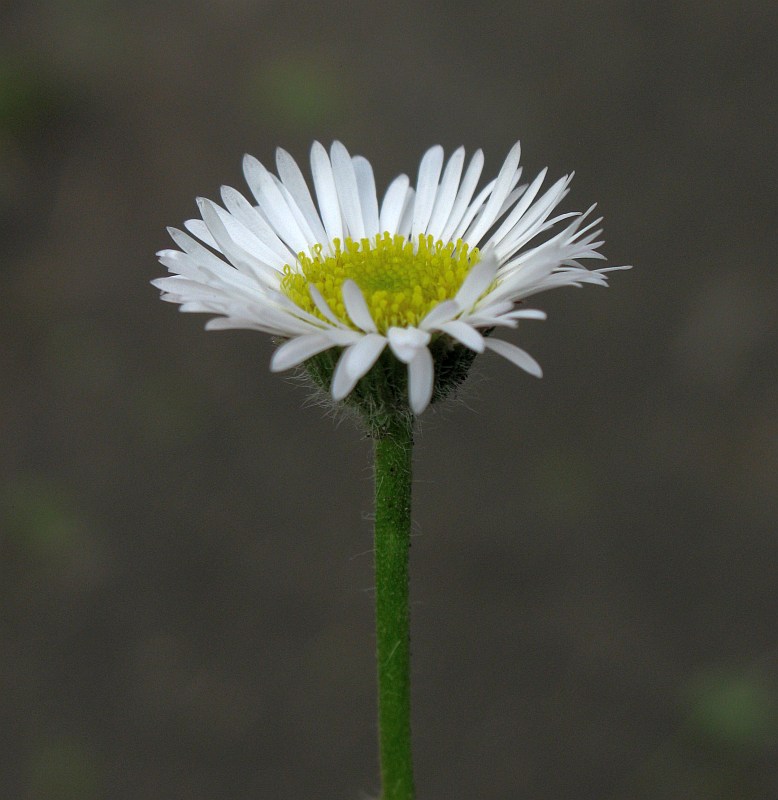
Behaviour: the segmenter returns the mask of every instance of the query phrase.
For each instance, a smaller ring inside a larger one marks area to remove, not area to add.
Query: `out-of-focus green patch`
[[[29,769],[27,797],[31,800],[96,800],[102,796],[100,770],[94,756],[84,744],[72,738],[63,738],[42,746],[33,755]]]
[[[664,741],[643,763],[633,778],[629,791],[619,796],[645,800],[761,800],[772,795],[769,788],[770,777],[765,768],[778,738],[778,725],[775,683],[765,672],[746,668],[713,668],[699,672],[683,686],[679,700],[682,722],[675,735]]]
[[[45,128],[61,111],[65,105],[66,97],[61,86],[49,75],[37,66],[0,59],[0,134],[16,139],[22,140],[39,130]]]
[[[775,690],[762,676],[736,672],[716,671],[702,674],[692,681],[688,691],[691,706],[689,720],[692,733],[714,744],[750,751],[763,749],[778,737],[778,706]]]
[[[289,58],[266,64],[252,76],[247,85],[247,107],[252,110],[250,115],[265,124],[271,121],[287,125],[291,128],[318,128],[323,124],[337,119],[343,112],[345,101],[343,87],[327,64],[309,60]]]
[[[78,513],[73,502],[61,488],[39,479],[28,479],[14,482],[0,487],[0,527],[11,542],[29,558],[58,561],[80,551],[87,528],[83,519]]]

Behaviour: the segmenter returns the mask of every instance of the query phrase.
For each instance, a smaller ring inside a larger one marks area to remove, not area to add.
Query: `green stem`
[[[415,797],[411,745],[410,693],[409,581],[408,566],[410,544],[413,425],[412,418],[396,416],[375,438],[375,536],[376,614],[380,761],[382,789],[381,800],[411,800]]]

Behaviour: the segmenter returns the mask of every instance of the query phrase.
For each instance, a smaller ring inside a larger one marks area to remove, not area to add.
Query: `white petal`
[[[356,384],[372,367],[386,346],[386,338],[380,335],[372,333],[362,337],[354,344],[344,350],[339,360],[332,379],[331,392],[334,400],[340,400],[346,397],[353,389]]]
[[[505,199],[497,216],[500,218],[511,209],[528,188],[528,184],[522,184],[522,185],[515,187]],[[517,171],[515,179],[518,184],[522,171],[521,167]]]
[[[305,216],[308,224],[319,242],[325,243],[328,239],[320,217],[316,209],[306,181],[297,163],[289,153],[279,147],[276,152],[276,163],[279,176],[294,199],[298,207]]]
[[[435,202],[427,228],[427,233],[436,239],[440,239],[440,234],[449,217],[456,198],[463,167],[465,155],[465,147],[460,147],[451,156],[446,166],[436,195]]]
[[[483,212],[485,203],[487,198],[492,192],[496,182],[495,178],[484,186],[466,210],[459,224],[450,238],[454,241],[460,238],[469,243],[474,245],[478,242],[472,242],[465,234],[476,216]]]
[[[219,242],[219,247],[225,255],[229,255],[223,246],[226,246],[234,252],[236,247],[251,261],[257,261],[264,265],[261,272],[268,274],[275,274],[274,282],[277,286],[282,274],[282,267],[293,259],[290,252],[280,240],[276,239],[279,251],[286,253],[284,257],[267,245],[238,217],[214,203],[211,207],[218,217],[229,240],[227,244],[222,238],[216,236],[216,231],[211,227],[211,231]],[[268,266],[272,272],[268,273]]]
[[[167,230],[173,240],[182,250],[193,258],[199,263],[208,268],[218,272],[224,268],[233,269],[213,253],[194,239],[182,231],[168,226]]]
[[[290,251],[278,240],[279,248],[279,253],[284,253],[281,257],[269,247],[236,215],[215,203],[198,199],[198,206],[202,209],[203,202],[207,203],[218,216],[231,242],[239,246],[242,250],[266,264],[272,264],[280,272],[282,267],[289,262]],[[224,193],[233,200],[229,190]],[[230,187],[222,187],[227,191]]]
[[[461,310],[458,304],[453,300],[447,300],[440,303],[431,310],[420,322],[420,327],[424,330],[436,330],[439,325],[452,319],[459,314]]]
[[[345,327],[343,322],[336,316],[316,285],[311,282],[308,286],[309,294],[320,313],[334,325],[338,327]]]
[[[505,341],[497,339],[486,338],[485,343],[486,347],[499,354],[530,374],[538,378],[542,377],[542,369],[536,360],[525,351]]]
[[[392,235],[397,231],[405,204],[410,181],[407,175],[403,174],[394,179],[389,186],[384,197],[381,208],[379,226],[380,232],[388,232]]]
[[[331,147],[330,154],[334,179],[343,218],[348,228],[348,232],[351,238],[358,241],[366,236],[356,176],[352,160],[346,148],[342,143],[335,141]]]
[[[419,169],[412,225],[412,239],[416,240],[419,235],[425,233],[433,207],[438,187],[438,182],[443,164],[444,152],[440,145],[436,145],[428,150],[423,157]]]
[[[235,241],[226,228],[225,223],[229,215],[212,202],[203,198],[198,198],[198,204],[204,221],[216,242],[220,250],[236,268],[248,274],[255,276],[271,285],[274,280],[277,284],[279,273],[254,255]],[[234,219],[235,226],[238,224]]]
[[[202,219],[192,219],[184,221],[184,227],[195,237],[205,244],[220,252],[222,252],[205,223]]]
[[[493,302],[490,301],[491,292],[479,304],[477,311],[470,315],[468,315],[464,318],[469,322],[473,316],[498,316],[513,310],[516,306],[513,302],[504,300]]]
[[[487,289],[494,279],[498,269],[499,265],[493,248],[489,248],[484,253],[481,261],[477,262],[468,274],[454,299],[463,311],[469,311],[478,299]]]
[[[510,151],[499,173],[492,193],[487,203],[481,218],[472,231],[468,232],[467,239],[471,244],[477,244],[488,230],[494,223],[505,199],[511,191],[512,183],[516,177],[516,173],[519,165],[521,148],[518,141]]]
[[[414,357],[408,364],[408,381],[409,405],[414,414],[419,415],[426,409],[432,397],[434,382],[434,365],[432,355],[426,346],[419,349]]]
[[[460,185],[454,204],[444,228],[441,233],[440,237],[444,242],[448,241],[460,223],[473,195],[482,171],[484,162],[484,156],[483,151],[479,149],[473,155]]]
[[[527,309],[523,308],[516,310],[514,303],[510,301],[490,302],[488,297],[484,299],[485,305],[480,305],[475,312],[467,316],[465,321],[470,325],[477,328],[484,328],[498,326],[517,328],[519,319],[538,320],[544,320],[548,317],[545,312],[535,309]]]
[[[328,235],[328,241],[338,239],[343,242],[343,226],[338,196],[331,164],[327,152],[321,143],[315,141],[311,149],[311,170],[322,221]]]
[[[253,320],[234,317],[216,317],[207,321],[204,328],[209,331],[220,330],[232,330],[236,329],[247,330],[263,330],[262,326]]]
[[[552,185],[525,213],[505,236],[500,246],[500,252],[505,253],[506,257],[515,252],[542,231],[545,223],[553,210],[569,192],[568,187],[572,176],[564,176]],[[499,230],[493,238],[495,242],[499,241],[498,236]],[[506,221],[510,221],[510,217]]]
[[[387,337],[392,351],[398,359],[404,363],[409,363],[415,356],[418,350],[426,348],[430,341],[431,337],[429,333],[413,327],[406,328],[390,327],[387,333]]]
[[[379,233],[379,216],[375,181],[372,167],[369,161],[361,156],[355,156],[352,160],[355,173],[366,236],[371,239]]]
[[[543,168],[523,194],[519,203],[514,207],[509,215],[492,237],[493,242],[501,242],[520,219],[527,210],[535,198],[547,174],[548,168]]]
[[[263,250],[269,250],[275,255],[276,261],[270,261],[269,257],[261,256],[270,264],[277,267],[282,267],[294,260],[295,254],[281,240],[273,229],[255,207],[239,192],[231,187],[224,186],[220,189],[225,206],[231,215],[238,221],[262,243]]]
[[[479,236],[476,240],[471,233],[481,227],[481,222],[486,215],[487,209],[485,204],[483,204],[471,221],[470,226],[466,233],[462,233],[462,238],[467,242],[474,244],[478,243],[482,249],[492,242],[490,238],[488,242],[482,242],[483,236]],[[500,209],[496,214],[492,214],[495,223],[505,212],[526,190],[526,185],[524,189],[513,191],[506,197]],[[513,181],[518,183],[521,176],[521,166],[513,176]],[[467,212],[466,217],[470,215],[470,211]],[[493,186],[489,191],[494,191]]]
[[[174,250],[165,250],[157,254],[160,262],[173,274],[185,276],[213,290],[223,289],[236,292],[247,298],[256,299],[258,293],[264,295],[268,288],[252,276],[246,275],[227,263],[221,262],[206,265],[189,254]]]
[[[353,323],[362,330],[368,332],[376,332],[377,329],[362,292],[358,285],[352,279],[347,279],[343,283],[341,288],[345,309]]]
[[[300,364],[311,357],[335,346],[329,335],[317,333],[295,337],[289,340],[276,349],[272,357],[270,368],[273,372],[283,371]]]
[[[484,337],[475,329],[465,322],[459,320],[455,320],[443,324],[439,326],[441,330],[465,346],[474,351],[480,353],[484,352]]]
[[[221,309],[217,308],[211,302],[203,302],[191,300],[176,300],[173,302],[180,302],[181,304],[179,310],[184,313],[223,313]]]
[[[349,374],[358,380],[368,373],[386,347],[387,343],[386,337],[376,333],[370,333],[360,338],[349,350],[350,354],[346,368]]]
[[[415,192],[413,188],[409,187],[406,192],[405,204],[397,228],[397,233],[405,238],[410,234],[414,208],[415,204]]]
[[[286,201],[271,175],[263,165],[253,156],[245,155],[243,162],[244,176],[250,188],[266,217],[277,234],[292,250],[295,254],[307,250],[308,242],[287,205]]]
[[[534,309],[520,309],[503,316],[505,316],[509,318],[518,319],[547,320],[547,315],[545,311]]]
[[[526,190],[526,185],[516,188],[521,176],[523,170],[520,166],[514,174],[511,180],[510,191],[497,212],[493,214],[494,223],[504,215],[516,202],[523,194]],[[471,224],[471,231],[479,227],[487,211],[486,205],[483,205],[475,217]],[[470,242],[470,234],[469,232],[463,237]],[[481,247],[487,246],[482,242]],[[490,238],[489,242],[493,241]]]
[[[277,330],[277,335],[284,337],[314,333],[320,333],[327,330],[326,324],[312,314],[305,311],[295,304],[285,295],[276,292],[270,294],[262,303],[260,307],[255,307],[255,313],[262,318],[263,323],[272,324]],[[332,336],[336,329],[328,329]]]
[[[515,328],[518,327],[518,322],[504,317],[485,315],[479,313],[476,315],[471,315],[467,317],[467,322],[475,328],[480,329],[499,327]]]
[[[328,329],[330,334],[339,333],[336,328],[328,328],[326,324],[314,314],[303,309],[283,293],[270,291],[268,298],[280,315],[288,321],[292,319],[298,327],[291,331],[297,333],[320,332]],[[280,335],[289,335],[289,330],[285,333]]]
[[[282,195],[291,214],[295,222],[311,248],[315,245],[321,242],[321,238],[316,236],[308,222],[304,213],[298,206],[291,193],[284,184],[281,179],[271,173],[271,177]]]

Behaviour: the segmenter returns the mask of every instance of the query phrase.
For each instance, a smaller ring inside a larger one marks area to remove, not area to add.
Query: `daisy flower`
[[[495,328],[515,328],[522,319],[545,319],[544,312],[523,307],[526,298],[560,285],[607,284],[606,269],[588,270],[581,261],[601,258],[599,218],[591,219],[594,206],[585,212],[554,213],[569,190],[572,175],[565,175],[543,191],[546,169],[529,183],[521,183],[520,144],[512,147],[496,177],[477,190],[484,163],[482,150],[476,151],[465,168],[465,148],[459,148],[445,161],[442,146],[431,147],[421,159],[415,188],[406,174],[392,180],[379,204],[371,164],[362,156],[352,156],[339,141],[327,150],[316,141],[310,155],[313,193],[295,160],[281,148],[276,153],[277,177],[252,156],[244,156],[243,169],[253,201],[229,186],[221,189],[223,205],[201,198],[197,200],[201,218],[185,222],[186,232],[168,229],[178,249],[162,250],[157,257],[172,275],[153,281],[165,300],[180,304],[182,311],[214,314],[207,329],[255,329],[282,341],[271,359],[271,370],[282,371],[301,365],[337,400],[376,403],[374,395],[386,395],[396,410],[399,402],[416,415],[462,380],[475,355],[490,349],[538,378],[542,369],[526,351],[491,334]]]

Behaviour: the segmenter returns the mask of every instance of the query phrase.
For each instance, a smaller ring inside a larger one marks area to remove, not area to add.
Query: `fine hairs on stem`
[[[411,745],[410,681],[409,550],[410,545],[413,426],[413,419],[408,415],[398,415],[375,436],[375,513],[374,536],[375,554],[379,745],[382,791],[381,800],[411,800],[415,797]]]

